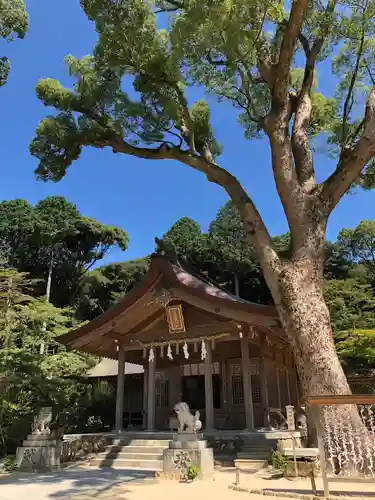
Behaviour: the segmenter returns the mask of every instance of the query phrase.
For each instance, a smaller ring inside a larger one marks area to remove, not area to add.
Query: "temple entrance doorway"
[[[182,400],[186,402],[189,406],[192,411],[198,410],[202,412],[205,408],[205,385],[204,376],[200,375],[192,375],[183,377],[182,388]]]
[[[182,400],[186,402],[189,406],[190,410],[194,413],[198,410],[200,413],[203,425],[205,425],[205,379],[204,375],[190,375],[182,377]],[[219,374],[213,374],[212,378],[213,398],[213,403],[214,409],[220,409],[221,391],[221,382]]]

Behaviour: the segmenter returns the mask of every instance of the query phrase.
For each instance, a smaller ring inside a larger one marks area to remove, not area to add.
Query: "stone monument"
[[[28,435],[27,439],[23,441],[22,446],[17,448],[16,459],[17,465],[20,470],[33,471],[49,471],[59,469],[60,465],[60,442],[55,436],[51,435],[50,425],[52,420],[52,407],[43,407],[37,416],[35,416],[32,428],[32,434]]]
[[[194,415],[191,413],[187,403],[182,402],[175,405],[174,410],[176,412],[179,423],[179,430],[173,437],[169,444],[169,448],[163,451],[163,471],[166,476],[175,474],[176,470],[180,470],[181,475],[186,475],[186,470],[190,465],[199,469],[198,478],[203,479],[209,477],[214,473],[214,467],[213,452],[212,448],[207,448],[207,443],[203,438],[203,434],[196,434],[202,428],[199,412]]]

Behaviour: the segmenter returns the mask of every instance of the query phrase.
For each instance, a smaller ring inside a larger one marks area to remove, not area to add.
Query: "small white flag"
[[[188,346],[186,342],[185,342],[183,346],[183,351],[185,359],[188,359],[189,357]]]
[[[206,341],[202,340],[201,347],[201,360],[207,359],[206,358],[206,354],[207,354],[205,342]]]
[[[171,360],[173,360],[173,358],[171,346],[172,345],[168,344],[167,353],[167,357]]]
[[[149,356],[148,360],[149,362],[153,362],[155,359],[154,349],[151,347],[149,352]]]

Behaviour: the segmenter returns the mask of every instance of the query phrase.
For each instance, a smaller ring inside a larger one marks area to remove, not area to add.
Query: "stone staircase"
[[[163,466],[163,450],[168,448],[170,439],[172,439],[173,433],[150,433],[148,436],[143,433],[135,433],[131,436],[129,435],[110,438],[104,452],[99,453],[90,459],[90,466],[99,468],[104,467],[126,469],[156,471],[161,471]],[[258,470],[267,465],[270,455],[271,450],[276,448],[276,440],[266,438],[266,433],[262,432],[255,432],[246,436],[246,441],[242,448],[237,454],[237,456],[225,457],[225,460],[218,454],[214,452],[215,466],[235,466],[252,470]]]
[[[269,459],[272,449],[276,448],[276,441],[266,438],[264,433],[254,433],[247,440],[239,453],[238,451],[235,461],[235,466],[241,468],[252,469],[256,470],[260,469],[268,464]]]
[[[108,467],[122,469],[157,471],[161,471],[163,464],[163,450],[168,448],[169,439],[131,439],[130,441],[127,439],[115,438],[110,445],[106,447],[105,451],[94,456],[90,461],[90,466],[101,468],[102,467]]]

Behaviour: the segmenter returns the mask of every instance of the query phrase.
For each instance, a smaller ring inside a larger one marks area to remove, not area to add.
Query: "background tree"
[[[28,272],[31,276],[40,280],[35,295],[45,295],[52,300],[53,304],[62,307],[74,304],[82,276],[101,259],[105,256],[110,249],[116,246],[125,251],[128,244],[128,235],[124,230],[103,224],[80,214],[75,205],[69,202],[64,197],[46,197],[33,207],[25,200],[15,200],[0,202],[0,249],[3,256],[3,265],[12,266],[23,272]]]
[[[131,290],[135,284],[139,282],[146,273],[149,266],[149,258],[146,257],[141,259],[109,264],[99,267],[83,276],[81,285],[76,305],[76,317],[80,320],[91,320],[102,313],[119,300]]]
[[[187,258],[199,268],[201,259],[205,249],[205,237],[202,233],[200,226],[197,222],[187,217],[183,217],[175,222],[167,232],[163,236],[161,241],[164,246],[168,247],[179,256]],[[157,246],[157,251],[161,249]]]
[[[33,208],[26,200],[16,199],[17,200],[2,201],[0,204],[0,249],[3,266],[7,265],[11,267],[19,265],[19,254],[25,246],[27,241],[36,229],[36,220]]]
[[[362,267],[371,282],[375,285],[375,220],[363,220],[354,228],[347,228],[340,231],[338,238],[338,242],[343,253],[354,262]]]
[[[350,277],[342,280],[327,280],[325,284],[325,298],[330,311],[336,347],[338,353],[346,371],[351,374],[367,372],[375,368],[375,299],[371,284]]]
[[[324,247],[327,219],[339,201],[355,182],[367,183],[366,170],[375,153],[375,90],[373,72],[375,62],[373,48],[375,2],[367,0],[341,3],[331,0],[326,3],[295,0],[291,3],[216,0],[209,9],[206,3],[189,0],[157,2],[156,9],[169,11],[170,21],[168,30],[158,30],[153,6],[140,0],[80,0],[86,14],[95,24],[99,39],[93,55],[78,60],[69,55],[66,60],[70,73],[76,81],[73,89],[66,89],[59,82],[47,79],[38,82],[37,94],[46,106],[54,106],[58,113],[41,121],[30,150],[40,161],[36,172],[40,178],[59,181],[85,146],[109,147],[115,152],[142,158],[175,160],[201,172],[211,181],[223,187],[240,213],[247,239],[256,249],[262,271],[293,349],[304,394],[348,394],[350,389],[335,351],[328,309],[323,296]],[[193,84],[204,85],[208,92],[232,103],[239,112],[239,119],[248,138],[263,134],[267,137],[271,151],[273,175],[290,230],[290,251],[288,259],[281,257],[255,205],[239,181],[219,164],[220,147],[215,139],[207,103],[202,99],[190,105],[184,88]],[[335,170],[321,183],[316,178],[311,140],[322,134],[338,159]],[[318,63],[328,58],[339,81],[335,98],[318,93],[314,77]],[[127,77],[140,97],[132,99],[123,90]]]
[[[24,38],[28,27],[28,17],[26,11],[24,0],[0,0],[0,38],[4,39],[7,41],[11,41],[15,38]],[[6,83],[10,69],[10,62],[8,58],[4,56],[0,56],[0,87]]]
[[[66,407],[80,390],[80,385],[62,377],[83,374],[96,363],[94,358],[81,353],[69,352],[57,342],[58,336],[68,331],[75,323],[72,318],[72,311],[59,309],[46,302],[43,296],[38,298],[33,297],[28,291],[34,292],[33,283],[25,274],[9,269],[0,269],[0,439],[0,455],[6,451],[14,452],[16,447],[29,431],[32,417],[42,404],[53,404],[57,412]],[[45,344],[44,356],[40,356],[40,344]]]

